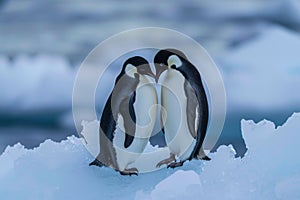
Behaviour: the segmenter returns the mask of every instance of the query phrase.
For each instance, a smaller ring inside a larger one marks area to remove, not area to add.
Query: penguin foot
[[[97,159],[94,160],[94,161],[89,164],[89,166],[96,166],[101,167],[105,165]]]
[[[205,155],[205,156],[200,158],[201,160],[210,161],[212,159],[210,158],[209,157]]]
[[[123,175],[130,176],[134,175],[138,176],[138,172],[137,168],[131,168],[129,169],[125,169],[124,171],[120,171],[120,174]]]
[[[195,156],[195,159],[209,161],[212,159],[208,157],[205,153],[203,149],[201,148],[198,154],[198,155]]]
[[[174,154],[170,154],[170,157],[159,162],[156,166],[158,168],[165,164],[168,165],[173,162],[176,161],[175,155]]]
[[[172,168],[172,169],[183,166],[184,161],[179,161],[181,162],[175,162],[168,164],[167,168]]]

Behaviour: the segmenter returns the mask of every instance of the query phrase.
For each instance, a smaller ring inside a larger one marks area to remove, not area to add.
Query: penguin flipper
[[[198,118],[199,115],[197,114],[199,106],[198,100],[195,92],[193,88],[189,83],[187,80],[186,80],[184,84],[185,96],[186,94],[187,101],[187,105],[186,112],[188,125],[189,131],[193,138],[197,139],[197,131],[198,127],[197,127],[199,119]]]
[[[124,123],[125,132],[125,136],[124,147],[127,148],[132,144],[135,135],[136,127],[136,117],[134,109],[134,104],[136,96],[136,92],[133,92],[131,96],[128,98],[126,98],[121,102],[119,110],[120,110],[120,114],[122,115]]]

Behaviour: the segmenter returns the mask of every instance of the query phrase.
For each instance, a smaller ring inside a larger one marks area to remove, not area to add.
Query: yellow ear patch
[[[180,58],[176,55],[173,55],[169,57],[167,63],[168,61],[168,67],[172,67],[170,66],[175,65],[176,67],[176,68],[181,66],[182,64],[182,62]]]

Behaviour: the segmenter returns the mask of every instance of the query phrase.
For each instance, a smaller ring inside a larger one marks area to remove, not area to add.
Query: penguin
[[[182,166],[185,161],[195,159],[210,160],[210,158],[204,153],[203,144],[207,129],[209,114],[208,100],[203,86],[200,74],[192,63],[188,61],[187,57],[181,51],[174,49],[165,49],[159,51],[154,58],[154,62],[156,70],[156,82],[161,84],[161,106],[165,109],[166,113],[165,121],[162,127],[162,130],[165,135],[165,139],[170,152],[170,157],[158,163],[157,168],[166,163],[168,167],[173,168]]]
[[[124,62],[122,69],[119,75],[117,76],[113,90],[106,102],[100,121],[100,127],[99,131],[100,137],[100,152],[95,160],[89,165],[95,165],[100,167],[105,166],[111,167],[117,171],[119,171],[121,175],[137,175],[138,171],[136,168],[128,168],[128,166],[134,162],[144,150],[148,142],[151,135],[157,113],[157,109],[151,106],[156,105],[158,100],[154,85],[148,77],[156,78],[154,74],[151,70],[149,63],[142,57],[136,56],[130,58]],[[123,129],[124,132],[120,133]]]

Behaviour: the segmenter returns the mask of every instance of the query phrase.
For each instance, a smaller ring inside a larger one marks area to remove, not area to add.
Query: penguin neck
[[[158,84],[161,85],[162,85],[162,84],[164,80],[170,73],[170,70],[172,70],[168,68],[162,72],[158,80]]]
[[[176,69],[168,68],[166,71],[164,78],[170,78],[170,76],[173,76],[175,74],[181,73],[180,74],[182,73],[180,71]]]
[[[151,80],[149,79],[147,79],[149,78],[144,75],[141,75],[140,74],[139,79],[140,84],[146,84],[151,83]]]

